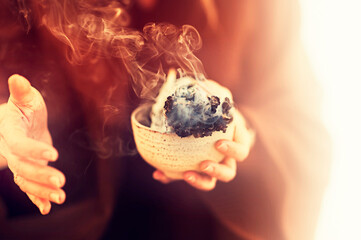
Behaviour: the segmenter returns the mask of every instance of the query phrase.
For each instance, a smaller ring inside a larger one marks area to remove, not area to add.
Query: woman
[[[39,216],[20,189],[29,194],[28,188],[18,187],[12,182],[14,173],[16,183],[21,186],[24,182],[15,163],[12,167],[8,157],[2,162],[10,167],[1,173],[1,189],[2,203],[1,233],[4,237],[96,239],[100,238],[187,239],[309,239],[313,236],[322,194],[327,181],[328,165],[328,139],[320,123],[318,90],[311,76],[299,42],[297,4],[291,1],[285,5],[282,1],[255,3],[251,1],[188,1],[139,1],[130,6],[131,27],[140,29],[149,21],[161,22],[167,21],[177,25],[190,24],[195,26],[203,38],[204,45],[199,54],[209,76],[231,89],[240,112],[257,135],[253,148],[250,140],[240,148],[239,142],[227,142],[229,152],[223,152],[231,158],[246,161],[229,160],[221,174],[216,173],[226,165],[212,165],[214,171],[203,175],[185,175],[185,182],[176,182],[165,185],[150,180],[151,176],[163,183],[171,182],[161,172],[152,170],[139,156],[134,156],[128,115],[139,103],[133,92],[126,69],[114,56],[103,56],[92,48],[89,56],[89,42],[77,41],[77,31],[55,28],[59,22],[69,21],[80,13],[68,1],[33,2],[27,7],[9,0],[2,9],[7,14],[1,14],[8,22],[2,29],[1,71],[2,97],[5,101],[8,95],[5,91],[7,77],[14,73],[25,75],[44,98],[48,111],[49,132],[53,141],[53,148],[44,122],[40,126],[43,145],[39,153],[46,149],[53,153],[46,157],[38,156],[42,163],[60,158],[46,170],[59,179],[51,183],[50,177],[44,180],[57,195],[31,193],[29,197],[44,215],[50,211],[50,201],[61,204],[67,198],[63,205],[54,205],[49,215]],[[8,148],[13,155],[29,157],[19,153],[19,146],[29,146],[8,139],[21,139],[12,132],[7,134],[5,124],[9,118],[4,112],[13,103],[13,110],[27,100],[26,80],[16,76],[9,79],[11,95],[9,103],[2,106],[2,143],[15,142],[16,147]],[[109,8],[98,10],[113,23],[114,10],[124,6],[112,1]],[[82,6],[98,8],[93,1],[80,1]],[[120,25],[127,23],[126,15],[122,15]],[[20,12],[24,16],[22,25],[18,21]],[[234,152],[245,147],[245,152]],[[68,48],[72,54],[66,55]]]

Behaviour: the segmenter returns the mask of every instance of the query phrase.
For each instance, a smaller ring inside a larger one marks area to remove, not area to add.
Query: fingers
[[[34,97],[31,85],[27,79],[17,74],[13,74],[8,80],[9,89],[10,93],[10,99],[16,104],[21,105],[25,105],[30,102],[33,98]]]
[[[153,178],[158,181],[162,182],[163,184],[167,184],[173,181],[173,180],[167,177],[162,171],[158,170],[157,169],[154,173],[153,171]]]
[[[33,203],[35,205],[39,208],[40,213],[43,215],[45,215],[49,213],[51,209],[51,204],[48,200],[42,199],[33,195],[29,194],[26,194]]]
[[[65,201],[66,196],[64,191],[60,189],[54,189],[50,187],[43,185],[37,183],[26,179],[21,176],[14,174],[14,180],[15,182],[24,193],[30,194],[36,197],[51,201],[56,203],[61,204]]]
[[[234,179],[236,175],[236,161],[234,158],[226,157],[222,162],[218,163],[208,160],[204,161],[200,164],[200,168],[203,173],[199,173],[194,171],[188,171],[183,174],[185,180],[188,184],[197,189],[205,191],[209,191],[215,188],[217,179],[224,182],[228,182]],[[153,178],[161,182],[166,184],[171,182],[172,180],[164,175],[161,171],[157,170],[153,173]]]
[[[206,160],[208,161],[204,161],[200,164],[200,168],[202,172],[221,181],[226,182],[233,180],[236,175],[236,160],[233,158],[226,157],[222,162],[218,163],[212,161]]]
[[[27,137],[21,136],[16,136],[22,134],[14,134],[6,137],[6,142],[9,148],[10,152],[14,155],[25,158],[29,158],[35,160],[56,161],[58,157],[58,153],[56,149],[52,146],[43,142],[32,139]]]
[[[249,154],[250,148],[248,145],[235,142],[227,140],[218,140],[215,145],[216,149],[225,155],[225,156],[236,159],[236,160],[241,161],[245,160]]]
[[[13,155],[8,155],[8,165],[10,169],[14,174],[14,181],[19,187],[23,192],[27,193],[30,199],[39,209],[42,214],[47,214],[50,210],[51,206],[49,201],[61,204],[65,201],[65,192],[59,188],[64,187],[65,181],[65,176],[61,172],[56,169],[46,165],[41,165],[36,162],[20,158]]]
[[[213,190],[216,184],[216,178],[198,173],[193,171],[189,171],[184,173],[184,180],[190,185],[200,190],[207,191]],[[167,184],[174,181],[174,180],[169,178],[166,176],[161,171],[157,170],[153,173],[153,178],[158,181],[159,181],[164,184]]]
[[[24,178],[43,185],[47,185],[53,188],[60,188],[64,186],[65,182],[65,177],[63,173],[56,169],[52,167],[45,165],[40,165],[35,162],[31,162],[26,160],[13,159],[9,163],[9,167],[13,173]]]
[[[216,184],[216,179],[217,178],[206,175],[204,175],[193,171],[189,171],[184,173],[184,180],[190,185],[195,188],[205,191],[209,191],[215,188]]]

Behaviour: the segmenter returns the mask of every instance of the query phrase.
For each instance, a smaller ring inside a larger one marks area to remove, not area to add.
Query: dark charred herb
[[[209,101],[210,100],[211,108],[211,112],[214,113],[217,111],[217,107],[218,107],[220,103],[220,99],[219,98],[215,96],[211,96],[210,98],[208,96]]]
[[[168,95],[167,100],[165,103],[164,109],[167,111],[169,111],[173,108],[173,104],[174,100],[173,96],[169,96]]]
[[[232,107],[232,105],[229,98],[227,97],[226,96],[225,100],[222,105],[222,112],[223,114],[227,114]]]
[[[176,134],[181,137],[193,136],[197,138],[202,137],[211,136],[213,132],[218,131],[226,132],[227,126],[233,119],[230,113],[232,106],[229,98],[226,98],[221,107],[222,115],[216,114],[221,100],[215,96],[208,97],[208,102],[204,103],[194,103],[194,92],[190,94],[189,92],[181,97],[169,96],[166,101],[164,107],[168,125],[171,126]],[[185,109],[187,110],[187,114],[183,114]],[[182,98],[184,100],[177,100]]]

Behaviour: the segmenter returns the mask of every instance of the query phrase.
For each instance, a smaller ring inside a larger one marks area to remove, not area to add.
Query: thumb
[[[9,89],[10,93],[10,100],[16,104],[19,105],[25,105],[33,100],[34,96],[30,82],[25,78],[24,77],[17,74],[13,74],[8,80]]]

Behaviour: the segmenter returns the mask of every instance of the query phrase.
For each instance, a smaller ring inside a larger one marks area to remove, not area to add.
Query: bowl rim
[[[140,112],[146,108],[150,108],[152,107],[152,103],[146,103],[142,104],[135,109],[133,111],[131,115],[131,123],[136,125],[138,127],[148,131],[153,132],[159,134],[172,136],[170,135],[177,135],[174,133],[170,133],[162,132],[152,129],[149,127],[140,123],[136,118],[136,115]]]

